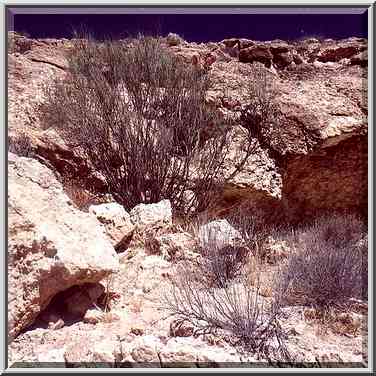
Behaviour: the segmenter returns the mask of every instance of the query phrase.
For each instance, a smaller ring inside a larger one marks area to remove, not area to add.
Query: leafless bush
[[[68,57],[69,73],[63,81],[56,81],[54,86],[46,89],[47,102],[40,108],[44,124],[57,126],[72,146],[80,148],[96,170],[105,177],[115,199],[129,209],[141,202],[156,202],[166,198],[170,199],[177,210],[187,211],[192,207],[200,211],[210,202],[209,197],[222,175],[223,162],[228,146],[228,130],[221,118],[205,104],[205,95],[210,86],[209,77],[191,66],[185,66],[155,38],[139,37],[131,48],[117,41],[98,43],[90,39],[77,39]],[[219,131],[213,136],[206,133],[212,124]],[[186,191],[194,192],[188,203]]]
[[[21,133],[20,135],[11,137],[8,138],[8,148],[9,152],[11,152],[20,156],[27,157],[32,157],[34,154],[34,149],[32,145],[30,137],[25,134],[26,133]]]
[[[206,280],[202,279],[201,268],[186,266],[176,272],[177,278],[174,282],[171,293],[166,295],[164,300],[165,306],[173,316],[177,316],[179,320],[191,322],[196,329],[196,333],[209,333],[221,329],[232,334],[234,338],[234,344],[260,355],[268,357],[281,357],[285,360],[290,358],[285,345],[285,334],[278,323],[279,309],[275,304],[267,305],[264,298],[259,295],[259,285],[251,290],[243,280],[239,283],[229,284],[222,288],[214,288],[206,285]]]
[[[208,245],[200,249],[201,255],[201,270],[208,280],[210,279],[213,286],[224,287],[230,282],[241,275],[244,265],[245,265],[249,250],[245,247],[240,245],[228,245],[221,247],[219,247],[213,244],[213,246]]]
[[[317,219],[313,223],[298,230],[290,240],[291,244],[295,251],[290,257],[288,264],[281,273],[277,291],[285,302],[311,305],[318,308],[323,309],[343,304],[351,297],[360,298],[364,295],[364,288],[361,284],[365,282],[366,267],[364,263],[367,259],[367,250],[364,244],[365,232],[365,226],[357,217],[350,215],[332,215]]]
[[[277,210],[273,210],[273,213],[256,207],[243,207],[241,206],[237,209],[232,211],[227,217],[228,222],[241,233],[242,239],[253,255],[255,257],[260,260],[265,260],[265,246],[271,236],[274,239],[283,239],[289,231],[290,227],[280,215],[276,214]]]
[[[247,87],[248,101],[242,107],[240,119],[242,127],[247,131],[248,138],[253,139],[251,140],[257,139],[262,147],[268,147],[273,133],[279,126],[278,120],[279,116],[279,109],[275,100],[276,92],[274,88],[274,81],[271,77],[271,74],[263,67],[255,65],[249,78]],[[249,147],[254,144],[248,142]]]

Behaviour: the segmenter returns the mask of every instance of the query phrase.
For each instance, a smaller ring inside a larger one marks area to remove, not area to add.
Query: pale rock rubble
[[[110,203],[106,203],[98,205],[93,205],[89,207],[89,212],[95,215],[99,221],[99,222],[103,224],[110,239],[112,244],[116,248],[120,248],[123,244],[127,242],[132,235],[136,225],[132,223],[130,215],[126,211],[123,206],[115,202]]]
[[[160,225],[168,224],[172,224],[172,213],[171,204],[169,200],[163,200],[158,203],[152,204],[140,204],[134,207],[130,212],[130,218],[133,224],[139,229]]]

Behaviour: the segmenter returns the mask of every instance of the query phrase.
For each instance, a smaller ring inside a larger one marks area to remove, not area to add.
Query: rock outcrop
[[[9,365],[23,366],[27,363],[64,367],[100,366],[115,367],[217,367],[266,365],[264,357],[247,351],[237,352],[233,346],[233,334],[220,330],[209,333],[198,333],[193,323],[166,315],[166,298],[171,297],[172,288],[181,266],[202,262],[201,247],[214,244],[226,252],[243,246],[242,235],[225,220],[218,219],[198,228],[197,234],[184,232],[172,219],[172,208],[168,200],[148,205],[139,204],[128,213],[116,203],[91,206],[88,214],[77,209],[64,192],[59,176],[79,177],[83,184],[97,192],[106,192],[106,182],[84,159],[78,147],[69,144],[52,128],[45,129],[37,109],[44,100],[43,86],[65,77],[67,65],[64,55],[72,41],[51,39],[35,40],[12,33],[12,45],[8,55],[9,69],[9,141],[19,155],[9,154],[8,224],[9,314]],[[257,139],[254,153],[239,174],[225,185],[219,209],[229,210],[241,203],[267,208],[271,216],[281,210],[295,221],[326,210],[367,210],[367,70],[367,41],[356,37],[338,41],[311,39],[293,42],[277,40],[264,42],[233,38],[217,43],[190,43],[171,35],[163,43],[180,58],[182,64],[193,64],[211,75],[213,84],[206,98],[208,104],[221,113],[234,125],[230,148],[226,161],[226,172],[231,172],[241,147],[241,110],[248,100],[247,86],[257,67],[273,85],[279,120],[268,134]],[[296,360],[317,364],[351,362],[363,367],[367,359],[367,304],[360,301],[349,304],[349,311],[338,318],[337,332],[328,331],[325,336],[318,335],[319,327],[307,322],[310,311],[298,306],[283,308],[278,322],[286,331],[286,347]],[[280,265],[292,251],[282,239],[268,237],[265,242],[260,280],[263,288],[260,292],[267,307],[272,301],[271,281]],[[67,324],[54,308],[62,306],[67,314],[80,318]],[[247,273],[256,270],[255,258],[250,258]],[[127,251],[118,255],[114,248]],[[22,137],[19,147],[13,146]],[[186,190],[187,197],[194,192]]]
[[[10,339],[14,338],[23,329],[32,323],[37,316],[49,303],[56,294],[73,286],[88,283],[95,283],[117,271],[119,266],[118,257],[95,217],[75,209],[51,170],[34,160],[9,154],[8,224],[9,312],[8,322]]]
[[[148,255],[138,248],[132,257],[123,257],[120,264],[120,272],[115,275],[111,290],[119,293],[120,297],[110,312],[94,311],[87,311],[86,319],[55,329],[38,327],[21,334],[9,345],[9,364],[13,367],[25,367],[25,364],[55,367],[179,367],[243,367],[268,366],[267,358],[243,351],[238,352],[236,347],[230,345],[221,331],[198,335],[194,326],[167,316],[165,311],[160,310],[161,299],[169,288],[168,280],[173,268],[171,263],[155,255]],[[292,355],[297,356],[297,362],[308,362],[307,366],[312,367],[320,360],[322,367],[329,367],[330,362],[335,362],[337,366],[339,361],[362,367],[367,351],[364,329],[366,321],[367,304],[356,303],[360,307],[350,313],[346,312],[344,320],[359,328],[351,335],[345,330],[346,335],[336,335],[330,331],[324,335],[319,335],[317,326],[312,322],[306,322],[309,310],[300,306],[285,307],[280,321],[288,334],[286,344]]]
[[[232,38],[216,43],[169,43],[166,39],[166,47],[180,57],[183,64],[195,64],[206,69],[212,77],[213,85],[207,96],[207,102],[238,124],[241,107],[247,103],[247,87],[255,65],[264,69],[276,92],[276,101],[281,113],[277,127],[245,166],[243,172],[226,185],[224,192],[224,208],[240,201],[246,201],[252,204],[287,209],[292,217],[299,213],[303,216],[322,210],[332,209],[366,211],[367,183],[367,67],[368,63],[367,40],[362,38],[350,38],[342,40],[320,40],[313,38],[290,42],[278,40],[260,42],[252,40]],[[38,105],[43,102],[43,85],[48,84],[55,78],[64,78],[66,63],[64,54],[71,46],[70,40],[32,40],[14,34],[15,46],[9,54],[9,137],[15,137],[24,131],[29,135],[36,158],[63,174],[79,177],[89,186],[101,192],[106,191],[106,182],[98,177],[74,147],[65,143],[53,129],[44,130],[38,115]],[[346,184],[341,183],[344,177]]]

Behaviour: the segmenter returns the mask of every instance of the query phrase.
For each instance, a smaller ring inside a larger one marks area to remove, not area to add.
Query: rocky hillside
[[[282,270],[296,253],[296,248],[309,248],[316,239],[320,249],[326,250],[315,236],[321,227],[299,229],[292,234],[289,230],[257,229],[255,217],[243,228],[230,217],[212,220],[201,218],[189,223],[175,217],[169,199],[151,204],[139,204],[128,212],[109,196],[102,196],[102,202],[89,202],[83,211],[72,198],[65,177],[80,183],[73,193],[82,201],[86,201],[84,187],[98,194],[106,194],[106,182],[83,158],[79,150],[66,142],[52,127],[45,130],[37,109],[43,101],[43,87],[51,84],[53,79],[67,74],[66,52],[72,45],[72,41],[51,39],[34,40],[10,32],[8,60],[8,175],[9,329],[9,365],[21,367],[28,363],[41,366],[76,367],[220,367],[275,366],[275,361],[303,362],[308,367],[367,367],[367,290],[347,296],[346,309],[335,307],[325,317],[304,302],[303,295],[291,294],[278,309],[278,316],[272,316]],[[348,211],[367,213],[367,40],[356,38],[335,41],[311,39],[292,42],[276,41],[262,42],[245,39],[229,39],[216,43],[199,44],[186,42],[172,35],[162,42],[180,58],[181,64],[194,64],[211,75],[213,84],[205,100],[236,126],[226,164],[230,169],[239,143],[237,130],[241,129],[241,113],[248,100],[247,87],[256,66],[266,73],[273,85],[279,110],[278,123],[266,137],[258,139],[257,150],[244,167],[243,171],[225,186],[217,214],[229,214],[240,202],[262,207],[270,213],[281,211],[295,222],[321,211]],[[271,323],[272,335],[252,349],[240,346],[239,334],[231,324],[242,326],[242,321],[231,318],[230,325],[214,326],[207,333],[201,325],[213,301],[227,302],[221,309],[244,301],[244,295],[237,295],[243,287],[257,299],[246,305],[259,313],[254,322],[259,323],[262,338],[265,323]],[[366,282],[368,270],[362,259],[367,253],[367,236],[363,222],[350,216],[340,217],[334,236],[341,237],[334,247],[335,251],[345,249],[352,264],[345,270],[355,282]],[[186,318],[189,303],[178,316],[166,308],[166,300],[187,266],[192,268],[195,283],[200,279],[195,297],[200,301],[201,290],[209,292],[199,310],[199,319],[191,321]],[[210,265],[218,265],[229,256],[240,275],[225,274],[229,284],[219,284]],[[329,291],[332,278],[318,283]],[[212,236],[222,246],[214,246],[208,239]],[[303,275],[309,275],[314,268],[307,268]],[[132,40],[123,42],[132,49]],[[334,232],[323,232],[330,238]]]
[[[240,110],[246,102],[246,89],[252,64],[262,65],[272,79],[281,114],[278,128],[273,130],[272,136],[249,161],[241,174],[225,187],[223,203],[225,207],[240,200],[282,209],[294,219],[322,210],[345,209],[367,212],[367,39],[351,38],[344,40],[325,40],[309,39],[292,42],[276,41],[262,42],[245,39],[228,39],[218,43],[199,44],[166,38],[166,45],[181,58],[182,64],[196,64],[205,67],[213,79],[214,84],[206,100],[236,122],[240,115]],[[86,185],[98,191],[105,191],[105,182],[90,169],[75,150],[68,145],[52,129],[42,130],[36,106],[42,101],[42,87],[49,84],[54,76],[64,76],[66,68],[64,53],[71,45],[71,41],[50,39],[34,40],[11,33],[11,49],[8,55],[8,96],[9,102],[8,125],[9,138],[13,139],[24,133],[31,138],[31,148],[38,159],[60,173],[82,178]]]
[[[128,213],[118,204],[112,203],[91,206],[88,214],[76,209],[51,170],[34,159],[21,157],[9,153],[9,308],[8,312],[9,338],[9,365],[13,367],[116,367],[269,367],[271,358],[236,347],[231,332],[221,330],[202,332],[193,324],[175,317],[167,309],[165,298],[171,291],[172,281],[179,277],[179,266],[194,264],[203,257],[198,253],[197,242],[205,242],[208,235],[225,244],[240,236],[239,232],[230,226],[226,220],[215,221],[200,227],[198,232],[185,232],[172,219],[171,207],[168,200],[148,205],[140,204]],[[282,307],[278,322],[285,330],[287,348],[294,362],[303,362],[308,366],[365,367],[367,356],[367,303],[353,298],[349,304],[346,312],[336,314],[327,324],[315,319],[316,311],[300,304]],[[256,304],[263,307],[271,303],[271,283],[276,266],[282,264],[291,251],[284,241],[274,239],[265,248],[265,261],[262,265],[262,284]],[[260,321],[269,317],[261,310]],[[257,287],[250,281],[250,292]],[[276,342],[270,341],[271,348],[278,346]]]

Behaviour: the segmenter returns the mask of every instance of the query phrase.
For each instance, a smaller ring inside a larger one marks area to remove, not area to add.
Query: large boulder
[[[8,60],[8,137],[9,141],[18,139],[25,134],[29,140],[30,146],[36,158],[56,171],[73,179],[79,180],[84,183],[84,187],[90,187],[98,191],[105,192],[106,182],[97,176],[96,171],[85,161],[80,150],[66,142],[50,124],[45,123],[39,107],[45,102],[45,87],[50,86],[55,79],[60,80],[66,76],[68,64],[66,58],[66,53],[71,46],[71,41],[64,39],[31,39],[11,32],[9,38],[14,41],[13,50],[9,49]],[[10,142],[10,149],[14,142]]]
[[[8,222],[9,282],[9,303],[8,312],[9,338],[13,339],[22,329],[30,325],[56,294],[73,286],[88,283],[96,283],[118,270],[119,263],[117,254],[95,218],[91,215],[75,209],[52,171],[35,160],[9,154]]]
[[[110,203],[106,203],[98,205],[93,205],[89,207],[89,213],[94,214],[97,218],[104,226],[113,246],[118,249],[125,245],[132,235],[135,228],[135,226],[131,221],[130,216],[125,210],[123,206],[115,202]]]
[[[290,52],[280,52],[282,53],[278,53],[274,54],[273,61],[273,62],[277,68],[282,69],[286,67],[291,64],[294,60],[294,57],[292,53]]]
[[[271,132],[268,147],[278,165],[283,166],[281,194],[284,210],[295,221],[321,212],[337,210],[346,210],[367,212],[367,161],[368,155],[367,138],[367,92],[365,71],[358,66],[344,66],[339,63],[321,63],[315,69],[314,74],[301,79],[298,84],[296,74],[290,75],[286,80],[277,83],[278,101],[280,111],[280,119],[277,126]]]
[[[139,337],[130,343],[122,342],[121,347],[123,357],[122,362],[127,362],[134,367],[141,366],[146,367],[150,366],[159,367],[203,367],[207,366],[218,367],[223,367],[229,362],[241,364],[242,360],[236,353],[236,350],[232,349],[227,346],[225,348],[217,347],[214,348],[203,341],[191,338],[171,338],[165,343],[155,336],[150,335]],[[251,357],[244,361],[249,361]]]
[[[360,53],[352,57],[351,56],[350,63],[353,65],[359,65],[364,68],[368,66],[368,52],[366,51],[364,51]]]
[[[244,63],[248,63],[259,62],[263,64],[268,67],[272,66],[271,65],[271,61],[273,57],[273,55],[270,51],[270,50],[268,46],[258,45],[255,46],[249,47],[241,49],[239,53],[239,61]]]
[[[182,44],[183,41],[181,37],[177,34],[173,33],[169,33],[167,36],[166,40],[168,45],[171,46],[178,46],[178,45]]]

